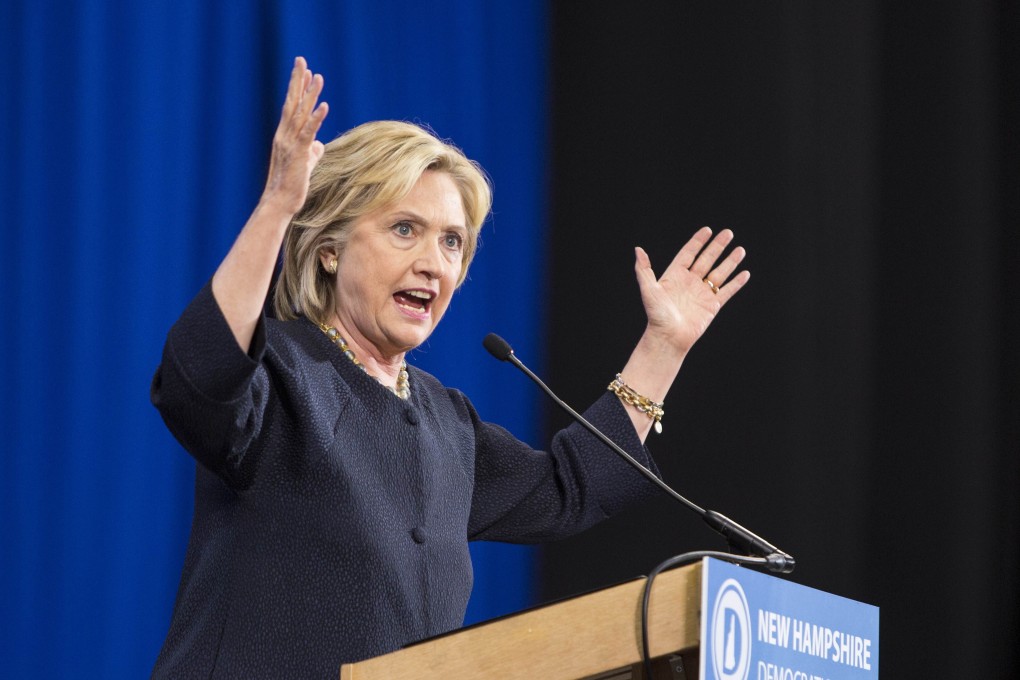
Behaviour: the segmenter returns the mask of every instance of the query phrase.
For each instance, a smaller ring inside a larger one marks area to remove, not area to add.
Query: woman
[[[405,353],[428,339],[469,267],[481,225],[490,209],[490,191],[483,173],[459,151],[412,124],[384,122],[361,125],[325,146],[314,139],[328,108],[318,101],[324,82],[297,58],[273,146],[269,178],[260,202],[212,279],[170,331],[152,391],[152,400],[177,438],[198,461],[194,521],[170,632],[153,672],[155,677],[335,677],[341,663],[370,657],[460,626],[472,584],[468,540],[541,541],[576,533],[651,491],[652,487],[578,426],[558,432],[547,452],[533,451],[500,427],[482,422],[465,396],[404,362]],[[739,248],[715,264],[733,235],[702,230],[682,249],[663,277],[657,280],[643,251],[636,250],[636,272],[649,324],[621,375],[585,415],[647,466],[654,466],[642,444],[684,357],[724,303],[749,279],[746,271],[730,279],[744,252]],[[274,299],[279,320],[264,318],[262,310],[281,245],[285,261]]]

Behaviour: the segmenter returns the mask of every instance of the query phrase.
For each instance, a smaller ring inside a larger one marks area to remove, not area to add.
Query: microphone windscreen
[[[490,354],[502,361],[507,361],[512,353],[512,349],[508,343],[502,338],[494,333],[490,333],[483,339],[483,345]]]

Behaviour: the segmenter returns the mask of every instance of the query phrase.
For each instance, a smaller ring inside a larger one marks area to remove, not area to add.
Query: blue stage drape
[[[540,367],[543,279],[547,22],[542,0],[499,3],[463,0],[423,3],[388,0],[295,3],[272,0],[256,2],[7,0],[0,4],[0,212],[3,240],[0,250],[0,449],[0,676],[134,678],[147,676],[167,628],[190,524],[194,463],[169,435],[148,400],[148,387],[168,328],[224,255],[261,192],[273,130],[294,55],[303,54],[324,77],[331,110],[320,138],[327,140],[365,119],[394,118],[425,123],[482,163],[493,179],[496,203],[471,274],[434,337],[409,359],[471,395],[481,413],[537,445],[539,397],[520,375],[487,357],[479,342],[489,330],[501,331],[530,362]],[[525,548],[476,546],[476,586],[468,620],[482,619],[529,604],[530,555]]]

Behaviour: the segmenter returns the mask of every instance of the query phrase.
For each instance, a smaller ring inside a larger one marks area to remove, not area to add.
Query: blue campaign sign
[[[860,680],[878,679],[879,643],[879,611],[876,607],[786,581],[782,579],[709,558],[703,560],[700,675],[703,680]]]

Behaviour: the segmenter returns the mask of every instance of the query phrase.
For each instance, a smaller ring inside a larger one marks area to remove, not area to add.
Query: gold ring
[[[707,278],[702,280],[707,284],[714,294],[719,294],[719,288],[711,281]]]

